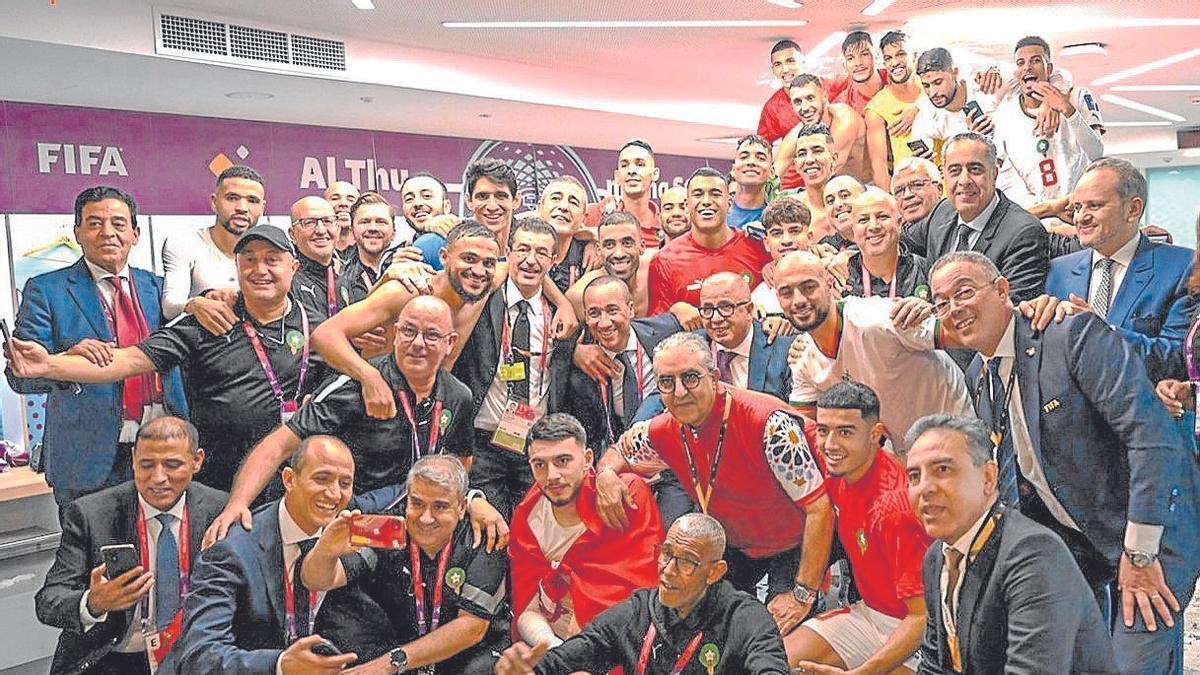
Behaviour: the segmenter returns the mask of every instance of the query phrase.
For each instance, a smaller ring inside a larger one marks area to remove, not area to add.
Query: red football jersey
[[[648,273],[649,315],[653,316],[669,310],[672,305],[682,301],[697,307],[700,303],[700,286],[705,279],[719,272],[732,272],[745,276],[753,289],[761,280],[761,271],[771,260],[761,241],[747,237],[742,231],[732,230],[733,236],[718,249],[708,249],[696,243],[691,232],[668,243],[651,261]]]

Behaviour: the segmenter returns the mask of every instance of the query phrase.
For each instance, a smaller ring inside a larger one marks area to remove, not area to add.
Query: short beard
[[[542,491],[543,496],[555,507],[562,508],[575,503],[580,493],[582,486],[582,480],[580,483],[576,485],[570,496],[562,500],[557,501],[549,497],[544,490],[539,487],[539,490]]]
[[[810,322],[806,324],[801,324],[789,318],[798,331],[803,332],[809,332],[822,324],[827,318],[829,314],[829,308],[819,309],[814,308],[814,319]]]
[[[458,276],[452,273],[447,273],[447,279],[452,289],[462,298],[469,303],[478,302],[488,295],[490,288],[490,284],[488,284],[483,292],[477,294],[473,294],[467,291],[462,284]]]
[[[239,236],[251,227],[253,227],[253,224],[248,225],[244,230],[237,230],[230,225],[232,218],[231,217],[219,222],[220,226],[229,233],[236,236]]]

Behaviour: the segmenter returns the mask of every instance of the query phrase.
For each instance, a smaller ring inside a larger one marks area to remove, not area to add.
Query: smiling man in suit
[[[1147,369],[1155,383],[1165,376],[1165,364],[1180,351],[1196,304],[1187,287],[1193,252],[1186,248],[1153,242],[1140,232],[1139,223],[1147,204],[1147,185],[1145,177],[1126,159],[1102,158],[1089,165],[1072,195],[1074,221],[1084,250],[1057,258],[1051,262],[1045,290],[1048,294],[1089,309],[1116,329],[1146,360]]]
[[[1057,534],[1066,543],[1107,615],[1112,580],[1120,590],[1113,602],[1115,652],[1123,673],[1179,673],[1182,638],[1182,608],[1190,602],[1200,570],[1200,531],[1196,527],[1200,473],[1192,445],[1158,402],[1145,367],[1131,345],[1091,312],[1084,312],[1036,333],[1028,320],[1013,311],[1009,284],[987,257],[974,251],[947,255],[934,265],[930,274],[935,308],[945,339],[980,352],[966,373],[980,419],[992,430],[999,471],[999,499]]]
[[[27,282],[14,327],[14,337],[37,342],[49,352],[91,353],[114,341],[119,347],[134,345],[161,326],[162,278],[127,264],[130,252],[140,237],[135,198],[116,187],[99,186],[84,190],[76,197],[74,235],[84,255],[69,267],[33,277]],[[130,479],[130,456],[140,423],[165,411],[187,417],[187,407],[178,370],[162,375],[136,375],[115,383],[79,384],[16,377],[10,369],[5,372],[12,390],[22,394],[47,394],[44,445],[44,470],[60,507],[78,497]]]
[[[1049,673],[1117,673],[1111,643],[1099,610],[1088,591],[1088,586],[1066,547],[1051,531],[997,500],[998,465],[992,458],[992,445],[988,428],[975,419],[938,414],[920,418],[910,431],[907,467],[909,499],[927,534],[936,540],[923,557],[922,574],[927,618],[918,674],[933,675],[966,672],[982,675]]]
[[[191,563],[199,557],[202,533],[221,508],[227,495],[191,480],[205,459],[194,426],[177,417],[160,417],[140,428],[132,457],[133,480],[83,497],[63,509],[62,537],[55,561],[35,599],[36,616],[45,624],[62,628],[51,671],[81,675],[133,675],[150,672],[144,631],[168,630],[156,659],[161,661],[179,632],[178,616]],[[142,564],[122,574],[111,574],[104,566],[100,552],[101,546],[133,544]]]

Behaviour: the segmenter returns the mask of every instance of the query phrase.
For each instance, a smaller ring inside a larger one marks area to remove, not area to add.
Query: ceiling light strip
[[[1104,94],[1099,97],[1109,103],[1146,113],[1174,122],[1183,122],[1187,120],[1183,117],[1162,109],[1151,106],[1126,98],[1110,94]]]
[[[873,2],[862,10],[862,14],[868,16],[876,16],[880,14],[895,2],[895,0],[874,0]]]
[[[814,46],[810,52],[805,55],[805,62],[810,67],[815,66],[818,59],[822,57],[825,53],[836,46],[840,46],[842,42],[848,34],[846,31],[835,31],[824,38]]]
[[[1192,49],[1192,50],[1123,70],[1093,81],[1092,86],[1102,86],[1171,65],[1200,56],[1200,49]]]
[[[741,28],[764,27],[800,27],[808,24],[806,20],[596,20],[594,21],[487,21],[465,22],[443,22],[442,27],[454,29],[563,29],[616,28]]]
[[[1111,91],[1134,92],[1200,92],[1200,84],[1192,84],[1190,85],[1119,85],[1111,87]]]

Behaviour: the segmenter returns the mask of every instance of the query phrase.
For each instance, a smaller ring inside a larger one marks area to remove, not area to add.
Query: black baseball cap
[[[250,228],[240,236],[233,250],[235,255],[241,251],[246,245],[255,240],[263,240],[280,250],[295,255],[295,250],[286,232],[279,228],[272,225],[262,224]]]

